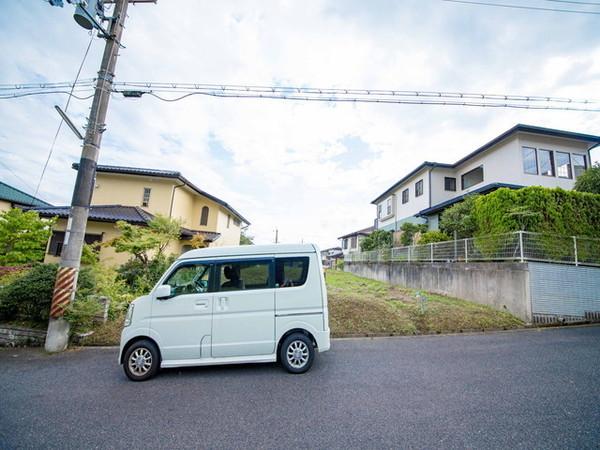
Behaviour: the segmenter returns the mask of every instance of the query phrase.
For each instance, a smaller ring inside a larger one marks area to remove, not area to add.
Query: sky
[[[157,4],[130,5],[116,72],[117,81],[197,82],[201,83],[496,93],[600,99],[600,16],[485,7],[430,0],[384,0],[238,1],[158,0]],[[256,99],[230,99],[195,96],[170,104],[149,96],[130,100],[116,94],[112,95],[98,163],[176,170],[202,189],[228,202],[252,223],[247,232],[259,243],[273,243],[276,228],[281,242],[314,242],[323,248],[339,245],[336,237],[372,225],[376,212],[372,200],[424,160],[452,163],[518,123],[600,135],[600,113],[382,104],[342,104]],[[73,6],[53,7],[43,0],[0,1],[0,84],[36,82],[73,81],[91,36],[72,19]],[[53,105],[65,105],[68,96],[56,94],[0,101],[0,180],[33,194],[60,120]],[[75,180],[72,164],[80,159],[80,143],[67,127],[63,126],[37,196],[56,205],[69,205]],[[94,78],[99,67],[104,41],[95,37],[80,78]],[[92,100],[72,100],[68,113],[77,126],[83,128]],[[558,3],[540,0],[509,1],[503,3],[574,9]]]

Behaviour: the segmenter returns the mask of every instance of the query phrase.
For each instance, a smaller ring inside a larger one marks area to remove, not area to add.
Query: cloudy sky
[[[155,4],[130,6],[116,76],[118,81],[150,81],[502,93],[600,99],[600,16],[494,8],[429,0],[234,1],[160,0]],[[148,96],[135,100],[112,95],[99,163],[178,170],[200,187],[230,203],[253,223],[248,232],[260,243],[272,242],[277,227],[281,242],[313,241],[324,247],[337,245],[336,236],[371,225],[376,212],[370,201],[423,160],[453,162],[519,122],[600,135],[600,113],[537,111],[431,106],[308,103],[276,100],[225,99],[197,96],[169,104]],[[55,8],[42,0],[0,1],[0,83],[16,83],[73,80],[90,38],[72,19],[73,7]],[[52,106],[65,104],[67,96],[51,95],[0,101],[0,180],[33,194],[60,119]],[[56,205],[69,204],[76,174],[70,165],[79,159],[80,144],[66,127],[61,132],[38,196]],[[97,72],[104,42],[95,38],[80,78],[94,78]],[[83,127],[92,101],[72,101],[68,113],[76,124]],[[508,0],[502,3],[573,9],[566,4],[537,0]]]

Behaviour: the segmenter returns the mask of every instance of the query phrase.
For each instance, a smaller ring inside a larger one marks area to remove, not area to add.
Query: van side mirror
[[[171,286],[169,285],[161,285],[156,289],[155,294],[156,299],[161,300],[163,300],[168,299],[172,297],[171,290]]]

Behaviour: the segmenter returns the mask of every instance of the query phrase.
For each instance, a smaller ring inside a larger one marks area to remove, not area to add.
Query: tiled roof
[[[41,200],[28,194],[5,183],[0,181],[0,200],[5,200],[18,205],[27,206],[51,206],[51,204]]]
[[[176,171],[165,170],[144,168],[140,168],[120,166],[98,165],[96,168],[97,172],[137,175],[175,179],[185,184],[197,193],[206,197],[219,204],[230,211],[242,221],[248,225],[251,223],[226,202],[200,189],[184,177],[180,172]],[[73,163],[72,167],[77,170],[79,166],[78,163]]]
[[[143,225],[147,224],[154,216],[150,213],[138,207],[118,205],[96,205],[90,207],[89,220],[105,222],[115,222],[122,220],[132,224]],[[54,207],[43,207],[29,208],[38,212],[41,217],[54,217],[67,218],[70,210],[70,206],[58,206]]]
[[[446,168],[455,168],[518,132],[522,132],[548,136],[564,138],[582,141],[597,145],[600,144],[600,136],[579,133],[521,124],[518,124],[477,149],[453,164],[441,163],[425,161],[415,169],[395,183],[370,203],[375,204],[390,194],[394,191],[407,180],[425,168],[433,168],[437,167]]]
[[[354,236],[362,235],[367,236],[371,234],[374,230],[374,226],[370,226],[370,227],[365,228],[339,237],[338,239],[342,239]]]
[[[185,240],[192,239],[195,235],[200,234],[204,237],[206,242],[213,242],[219,238],[221,234],[217,232],[211,232],[191,230],[186,228],[181,228],[181,238]]]

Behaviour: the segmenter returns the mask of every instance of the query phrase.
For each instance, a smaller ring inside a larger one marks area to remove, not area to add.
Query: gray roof
[[[136,225],[147,225],[155,216],[139,207],[118,205],[95,205],[90,207],[88,220],[93,221],[114,223],[118,221],[124,221]],[[41,217],[51,217],[68,218],[70,206],[57,206],[55,207],[41,207],[29,208],[27,209],[37,211]],[[208,242],[212,242],[220,237],[220,233],[192,230],[181,227],[181,239],[189,239],[198,234],[202,234]]]
[[[236,216],[243,222],[249,225],[251,223],[234,209],[234,208],[224,201],[200,189],[183,176],[180,172],[176,171],[155,169],[118,166],[102,165],[98,165],[96,168],[97,172],[136,175],[148,176],[164,178],[170,178],[175,179],[185,184],[199,194],[208,198],[232,212]],[[78,170],[79,164],[78,163],[73,163],[72,167]]]
[[[17,205],[22,206],[51,206],[51,204],[37,198],[5,183],[0,180],[0,200],[5,200]]]
[[[366,236],[370,235],[375,229],[373,225],[369,227],[356,231],[352,232],[342,236],[338,237],[338,239],[342,239],[354,236],[360,236],[358,235]]]
[[[477,149],[453,164],[442,163],[425,161],[415,169],[401,179],[372,201],[371,203],[375,204],[390,194],[407,180],[425,168],[433,168],[437,167],[446,168],[455,168],[474,157],[518,132],[524,132],[548,136],[564,138],[588,142],[592,147],[600,144],[600,136],[579,133],[522,124],[518,124]]]

